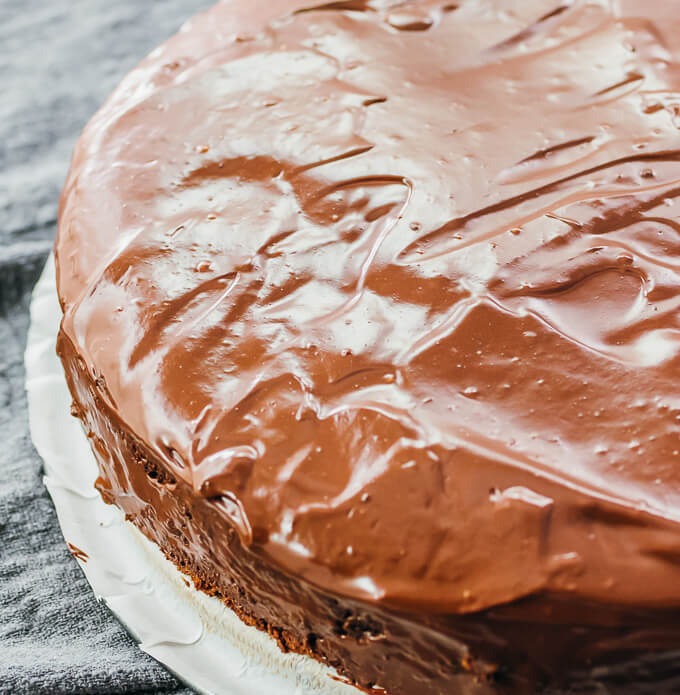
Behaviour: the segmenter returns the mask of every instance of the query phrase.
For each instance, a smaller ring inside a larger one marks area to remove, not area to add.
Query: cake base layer
[[[168,471],[125,426],[101,396],[107,385],[86,371],[67,337],[60,333],[57,350],[66,368],[68,386],[74,398],[72,413],[81,419],[101,470],[96,485],[105,502],[119,506],[130,522],[161,549],[164,555],[202,591],[221,600],[245,623],[268,633],[284,652],[303,653],[337,670],[340,675],[363,690],[401,695],[467,695],[587,692],[592,687],[619,695],[670,692],[680,686],[680,655],[673,651],[680,643],[679,616],[668,613],[639,612],[592,605],[564,605],[546,596],[486,612],[464,616],[411,614],[330,594],[278,568],[254,543],[246,548],[231,521],[226,501],[202,497]]]
[[[177,568],[162,553],[156,544],[150,541],[133,524],[121,520],[133,541],[140,549],[149,563],[165,581],[165,586],[174,591],[180,601],[191,606],[200,618],[205,630],[238,646],[250,664],[256,663],[258,672],[263,668],[281,681],[275,685],[277,694],[288,684],[285,693],[300,692],[306,695],[321,693],[325,695],[352,695],[356,690],[323,665],[304,657],[282,654],[275,642],[258,630],[243,623],[234,612],[217,599],[197,590]],[[252,673],[247,682],[239,685],[238,692],[272,692],[270,682],[256,682],[257,676]],[[235,695],[232,690],[233,684],[224,683],[223,688],[230,695]],[[193,685],[202,693],[201,687]],[[215,692],[211,688],[206,692]]]

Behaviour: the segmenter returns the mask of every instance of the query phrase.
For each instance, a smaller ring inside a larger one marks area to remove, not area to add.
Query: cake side
[[[268,633],[283,651],[304,654],[336,669],[347,681],[363,689],[391,695],[440,695],[444,693],[455,695],[563,695],[577,688],[596,687],[616,695],[637,695],[648,692],[670,692],[679,685],[680,613],[669,611],[626,611],[616,606],[566,603],[547,597],[469,616],[405,613],[328,592],[275,566],[262,554],[244,547],[232,522],[216,502],[197,495],[167,470],[109,409],[101,395],[102,386],[83,367],[68,338],[60,334],[58,348],[74,403],[72,411],[82,422],[101,472],[96,485],[105,502],[118,506],[126,516],[201,591],[219,598],[246,624]]]

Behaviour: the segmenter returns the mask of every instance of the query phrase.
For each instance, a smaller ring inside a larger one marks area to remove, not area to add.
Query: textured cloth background
[[[66,549],[51,503],[41,481],[41,464],[29,437],[22,361],[28,323],[27,309],[31,290],[50,250],[56,229],[58,197],[68,166],[71,149],[81,128],[125,73],[157,44],[176,31],[186,18],[210,4],[210,0],[0,0],[0,693],[183,693],[190,693],[156,663],[142,653],[104,606],[98,605],[79,567]]]

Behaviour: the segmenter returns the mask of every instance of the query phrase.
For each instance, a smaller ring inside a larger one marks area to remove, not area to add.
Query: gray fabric
[[[28,323],[27,311],[30,291],[49,252],[55,232],[58,197],[76,136],[91,115],[128,69],[163,39],[175,32],[184,19],[210,4],[208,0],[0,0],[0,693],[189,693],[166,671],[142,653],[104,606],[97,604],[81,571],[67,550],[59,530],[54,510],[41,481],[41,464],[29,437],[22,361]]]

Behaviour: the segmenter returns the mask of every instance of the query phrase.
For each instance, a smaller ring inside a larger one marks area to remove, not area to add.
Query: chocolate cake
[[[246,622],[268,632],[283,650],[310,655],[362,689],[396,695],[611,693],[626,695],[680,693],[680,348],[680,7],[670,0],[345,0],[314,5],[310,0],[228,0],[194,19],[128,76],[82,133],[62,197],[57,252],[59,293],[64,315],[57,346],[73,398],[101,470],[96,487],[200,589],[221,599]]]

